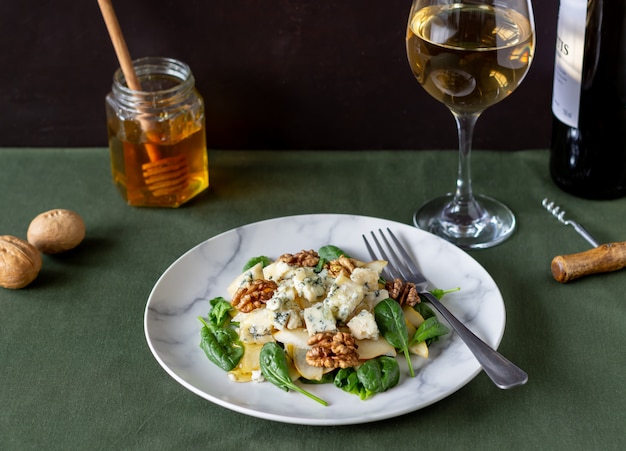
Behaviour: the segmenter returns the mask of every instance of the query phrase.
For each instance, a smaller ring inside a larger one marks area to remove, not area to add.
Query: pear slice
[[[414,354],[418,355],[425,358],[428,358],[429,352],[428,348],[425,342],[423,340],[422,342],[416,343],[413,344],[409,346],[409,351]]]
[[[395,348],[384,338],[381,335],[377,340],[370,339],[354,340],[358,347],[357,348],[357,352],[360,360],[368,360],[382,355],[393,356],[395,357],[397,353]]]
[[[405,318],[409,324],[411,324],[416,329],[425,321],[422,315],[410,306],[404,305],[402,308]]]
[[[291,352],[294,365],[299,374],[304,378],[309,380],[313,380],[320,381],[324,373],[324,368],[320,367],[312,366],[306,362],[306,354],[308,349],[296,347],[291,345],[287,345],[288,353]]]

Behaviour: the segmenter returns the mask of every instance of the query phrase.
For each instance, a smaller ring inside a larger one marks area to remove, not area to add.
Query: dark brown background
[[[456,147],[456,133],[451,113],[423,91],[409,70],[403,42],[410,0],[352,0],[334,1],[312,0],[113,0],[132,56],[169,56],[188,62],[207,105],[209,147],[228,149],[429,149]],[[0,73],[0,146],[107,146],[103,99],[110,89],[112,75],[118,64],[96,0],[0,0],[0,48],[3,64]],[[474,148],[507,150],[548,147],[549,143],[551,90],[558,0],[534,1],[538,45],[533,65],[524,83],[510,98],[486,111],[477,124]]]

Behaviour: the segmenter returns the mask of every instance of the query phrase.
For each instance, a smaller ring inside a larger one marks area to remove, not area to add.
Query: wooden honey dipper
[[[147,141],[144,146],[150,162],[142,165],[143,174],[146,185],[155,197],[177,193],[187,185],[187,179],[188,169],[185,156],[180,155],[163,159],[156,144]],[[143,91],[135,71],[130,54],[115,12],[111,0],[98,0],[99,6],[118,59],[124,77],[129,88],[135,91]],[[140,118],[142,128],[148,137],[150,125]]]

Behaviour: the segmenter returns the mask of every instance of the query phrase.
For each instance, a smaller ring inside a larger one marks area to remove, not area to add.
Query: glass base
[[[482,195],[475,195],[475,201],[465,205],[457,205],[452,203],[454,195],[450,193],[444,196],[434,199],[421,206],[414,215],[413,222],[419,228],[434,234],[454,244],[463,249],[478,249],[492,247],[506,240],[513,232],[516,226],[515,216],[509,208],[495,199]]]

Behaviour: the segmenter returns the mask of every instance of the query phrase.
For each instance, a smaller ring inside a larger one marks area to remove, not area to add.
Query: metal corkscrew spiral
[[[565,225],[570,225],[594,247],[598,247],[600,244],[583,226],[576,222],[572,220],[568,220],[564,217],[566,212],[553,202],[549,201],[545,197],[542,202],[543,206],[562,223]]]

